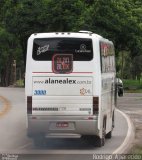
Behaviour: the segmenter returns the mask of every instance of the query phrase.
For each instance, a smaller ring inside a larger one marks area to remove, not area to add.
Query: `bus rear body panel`
[[[26,73],[26,96],[27,102],[28,126],[28,135],[31,136],[43,134],[46,137],[63,137],[89,135],[96,135],[102,138],[102,127],[105,116],[106,120],[106,131],[107,133],[111,131],[112,117],[114,110],[113,92],[114,88],[109,87],[115,85],[115,74],[114,70],[110,76],[106,73],[102,73],[102,63],[100,51],[100,41],[104,40],[107,43],[112,43],[97,35],[89,35],[81,33],[66,33],[64,34],[48,33],[46,34],[39,34],[31,36],[28,41]],[[108,94],[104,93],[108,92]]]
[[[69,77],[55,77],[49,76],[51,77],[33,77],[33,94],[32,92],[33,100],[33,115],[92,115],[92,102],[93,104],[92,96],[92,92],[93,90],[92,85],[92,77],[77,77],[73,76]]]

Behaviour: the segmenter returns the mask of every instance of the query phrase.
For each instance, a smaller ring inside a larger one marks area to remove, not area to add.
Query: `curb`
[[[128,129],[127,134],[123,142],[112,154],[128,154],[132,147],[133,147],[133,143],[135,136],[135,128],[133,123],[129,116],[123,112],[118,109],[115,110],[117,111],[121,114],[123,115],[123,116],[126,120],[128,125]]]

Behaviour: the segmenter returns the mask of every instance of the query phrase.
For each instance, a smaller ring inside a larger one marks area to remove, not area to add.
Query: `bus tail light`
[[[32,114],[32,96],[27,96],[27,114]]]
[[[99,97],[93,97],[93,114],[98,114],[99,106]]]

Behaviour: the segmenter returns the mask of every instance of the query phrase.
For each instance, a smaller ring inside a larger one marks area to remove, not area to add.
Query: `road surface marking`
[[[28,143],[22,146],[18,147],[18,149],[23,149],[33,144],[32,143],[31,141],[30,143]]]
[[[123,142],[113,153],[114,154],[121,154],[126,152],[127,154],[127,152],[130,148],[134,139],[135,133],[134,132],[134,128],[133,124],[130,119],[128,115],[127,115],[123,112],[117,109],[118,112],[123,115],[126,120],[128,125],[128,129],[127,134]]]
[[[0,111],[0,117],[6,114],[10,109],[11,108],[10,103],[7,99],[2,96],[0,96],[0,100],[2,104],[3,105],[1,110]]]

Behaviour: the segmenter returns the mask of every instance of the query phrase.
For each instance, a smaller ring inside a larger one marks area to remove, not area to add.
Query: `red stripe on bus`
[[[83,74],[92,74],[94,72],[70,72],[72,73],[68,73],[71,74],[73,73],[78,74],[76,73]],[[53,72],[31,72],[34,73],[55,73]]]

